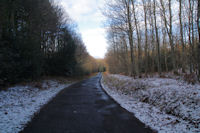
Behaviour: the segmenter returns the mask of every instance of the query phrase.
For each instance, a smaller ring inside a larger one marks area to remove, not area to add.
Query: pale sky
[[[83,41],[85,44],[89,53],[94,57],[97,58],[103,58],[105,54],[107,45],[106,43],[105,30],[102,23],[104,17],[103,17],[101,13],[100,8],[103,4],[103,1],[105,0],[55,0],[55,2],[59,2],[64,8],[69,15],[78,25],[79,32],[81,33]]]

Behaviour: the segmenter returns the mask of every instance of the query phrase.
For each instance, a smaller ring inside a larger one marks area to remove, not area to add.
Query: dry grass
[[[104,75],[104,79],[103,83],[108,86],[111,90],[118,92],[125,95],[130,95],[128,96],[133,97],[137,100],[141,102],[147,103],[154,106],[158,108],[162,111],[166,113],[177,117],[191,123],[191,124],[195,125],[196,128],[198,128],[199,120],[198,110],[199,110],[199,100],[200,100],[198,96],[198,86],[194,86],[187,84],[186,84],[180,80],[165,78],[169,76],[168,75],[164,78],[162,79],[158,78],[146,79],[134,79],[130,77],[128,77],[117,75]],[[195,84],[196,83],[196,79],[195,75],[188,74],[184,76],[185,80],[186,81],[191,84]],[[198,114],[196,115],[192,114],[194,113]],[[190,88],[192,89],[187,89]]]
[[[198,80],[198,79],[194,73],[190,73],[192,74],[186,74],[184,75],[184,79],[187,83],[192,84],[194,85]]]
[[[109,76],[105,74],[104,75],[104,80],[105,84],[110,85],[108,86],[113,87],[117,89],[118,90],[122,90],[127,93],[128,92],[136,91],[141,89],[145,89],[147,88],[147,84],[143,83],[145,82],[141,82],[138,80],[130,81],[132,80],[124,80],[114,77]]]
[[[6,90],[11,87],[16,86],[30,86],[34,88],[45,89],[49,88],[50,86],[51,88],[50,82],[49,84],[48,80],[52,80],[57,82],[61,84],[69,84],[71,83],[80,81],[91,77],[96,75],[98,73],[91,73],[93,74],[82,76],[67,77],[61,76],[45,76],[40,78],[36,80],[30,81],[25,81],[12,85],[14,84],[1,87],[0,85],[0,90]],[[44,80],[45,82],[46,80],[46,86],[44,86],[42,85]]]

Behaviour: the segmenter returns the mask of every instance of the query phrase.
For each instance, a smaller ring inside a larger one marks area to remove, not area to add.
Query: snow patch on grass
[[[0,132],[5,133],[17,133],[23,129],[27,123],[31,120],[35,113],[37,113],[44,104],[48,103],[52,98],[56,96],[56,94],[65,88],[69,86],[69,84],[60,83],[60,82],[52,80],[46,80],[41,83],[41,88],[34,87],[29,85],[21,86],[17,86],[9,88],[5,91],[0,91]]]
[[[117,101],[121,106],[129,111],[134,113],[137,118],[147,125],[161,133],[165,132],[169,133],[180,132],[185,133],[196,132],[196,133],[200,132],[200,84],[191,85],[186,83],[182,80],[179,80],[167,78],[152,78],[138,79],[134,79],[130,77],[119,75],[106,75],[102,80],[102,84],[105,91]]]

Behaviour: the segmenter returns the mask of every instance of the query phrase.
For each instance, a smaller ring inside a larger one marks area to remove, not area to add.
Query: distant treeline
[[[11,84],[26,80],[32,80],[44,75],[69,76],[88,74],[89,73],[98,71],[98,66],[96,61],[88,54],[79,34],[78,34],[76,30],[73,21],[69,17],[63,10],[62,8],[56,5],[49,0],[1,0],[0,3],[0,85]],[[86,68],[86,66],[90,66],[90,68]]]
[[[105,9],[103,12],[107,19],[106,23],[109,46],[106,58],[110,73],[122,73],[128,75],[140,77],[144,74],[154,73],[156,72],[161,75],[164,72],[172,71],[176,74],[191,74],[199,77],[200,81],[200,0],[115,0],[111,1],[107,1],[105,5]]]

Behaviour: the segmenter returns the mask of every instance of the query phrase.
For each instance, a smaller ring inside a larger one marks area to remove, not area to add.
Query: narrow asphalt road
[[[150,129],[144,127],[146,126],[133,116],[135,115],[128,112],[124,109],[119,106],[116,102],[107,95],[101,87],[100,83],[101,73],[96,76],[91,78],[72,85],[61,92],[51,101],[41,109],[41,110],[26,127],[22,133],[150,133],[153,131]]]

